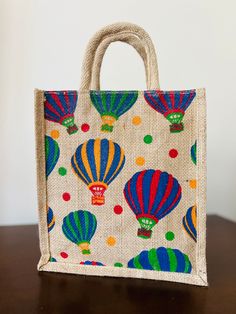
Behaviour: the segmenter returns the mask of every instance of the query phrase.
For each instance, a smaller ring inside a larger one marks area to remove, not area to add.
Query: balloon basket
[[[139,228],[138,231],[137,235],[142,238],[144,239],[148,239],[151,238],[152,232],[152,230],[147,230],[143,228]]]
[[[101,126],[101,131],[106,132],[112,132],[113,130],[113,126],[112,125],[104,124]]]
[[[184,126],[182,122],[178,124],[176,123],[170,125],[170,132],[173,133],[178,133],[184,130]]]
[[[91,201],[92,199],[92,205],[104,205],[105,203],[105,197],[103,196],[92,196]]]
[[[74,125],[68,127],[67,130],[67,131],[69,135],[76,133],[78,131],[78,127],[74,124]]]
[[[83,249],[82,252],[82,254],[87,255],[91,254],[91,251],[88,249]]]

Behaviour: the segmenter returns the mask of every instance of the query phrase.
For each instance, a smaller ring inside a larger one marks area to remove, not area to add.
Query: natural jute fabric
[[[82,70],[82,79],[79,91],[35,91],[36,145],[38,190],[39,226],[41,257],[38,266],[38,270],[91,275],[153,279],[173,281],[206,286],[207,282],[205,252],[206,224],[206,106],[204,89],[196,89],[185,91],[160,91],[159,80],[155,49],[149,35],[137,25],[126,23],[117,23],[104,28],[94,35],[88,45]],[[101,65],[107,47],[114,41],[121,41],[132,45],[143,59],[146,71],[147,91],[101,92],[99,81]]]

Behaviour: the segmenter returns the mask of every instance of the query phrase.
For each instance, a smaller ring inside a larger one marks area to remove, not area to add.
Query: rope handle
[[[128,23],[114,23],[103,28],[94,35],[89,42],[86,50],[83,64],[80,91],[88,91],[92,86],[96,88],[100,86],[99,81],[100,71],[103,57],[107,48],[112,42],[119,41],[126,42],[134,47],[143,59],[146,71],[147,89],[160,89],[159,84],[158,69],[155,48],[148,34],[140,27],[134,24]],[[93,75],[93,70],[96,73]]]
[[[90,90],[100,90],[100,78],[101,68],[104,56],[106,51],[110,44],[116,41],[116,35],[112,35],[114,36],[110,36],[103,40],[97,48],[95,55],[92,71],[91,76],[92,74]],[[124,33],[125,34],[120,34],[119,39],[119,41],[126,43],[134,47],[137,52],[141,56],[144,63],[146,78],[146,83],[148,87],[150,85],[148,81],[147,82],[148,74],[146,70],[147,68],[147,56],[146,52],[144,48],[140,43],[140,39],[136,37],[136,36],[132,34],[128,34]]]

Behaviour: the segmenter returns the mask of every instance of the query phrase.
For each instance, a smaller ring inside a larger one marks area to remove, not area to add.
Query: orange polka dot
[[[106,241],[109,246],[114,246],[116,244],[116,240],[115,237],[111,236],[109,236]]]
[[[50,134],[53,139],[58,139],[60,135],[59,131],[57,130],[52,130]]]
[[[139,166],[143,166],[145,163],[145,159],[144,158],[140,156],[141,157],[137,157],[135,162],[137,162],[135,163]]]
[[[189,184],[190,188],[195,189],[196,189],[197,185],[197,181],[194,179],[190,180],[189,179]]]
[[[133,116],[132,123],[135,125],[140,125],[142,121],[140,116],[135,116],[134,118]]]

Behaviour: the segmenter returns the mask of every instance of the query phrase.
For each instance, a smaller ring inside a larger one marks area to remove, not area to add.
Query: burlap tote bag
[[[80,90],[46,91],[36,90],[35,95],[39,224],[41,256],[38,266],[39,271],[46,271],[103,276],[128,277],[165,280],[207,286],[205,253],[206,203],[206,150],[205,146],[206,114],[205,89],[196,89],[176,91],[162,91],[159,86],[158,72],[155,49],[149,35],[138,26],[126,23],[117,23],[104,28],[97,33],[88,44],[83,65]],[[115,41],[123,41],[133,46],[143,59],[146,71],[147,91],[101,91],[99,83],[100,70],[104,54],[109,44]]]

